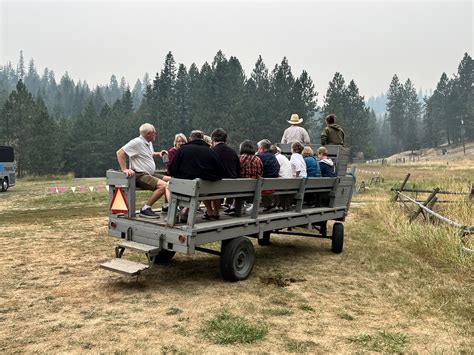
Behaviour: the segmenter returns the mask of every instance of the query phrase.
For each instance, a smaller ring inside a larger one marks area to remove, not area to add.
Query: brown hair
[[[303,146],[301,143],[297,142],[296,142],[294,143],[293,143],[291,147],[292,151],[296,153],[300,153],[302,152],[304,147]]]
[[[335,114],[331,114],[329,115],[325,118],[325,119],[328,125],[329,124],[334,124],[336,119],[336,115]]]

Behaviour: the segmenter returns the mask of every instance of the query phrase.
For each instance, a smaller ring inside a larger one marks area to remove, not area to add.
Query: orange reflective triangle
[[[127,213],[128,211],[128,205],[123,191],[120,187],[115,189],[114,195],[111,202],[110,207],[112,213]]]

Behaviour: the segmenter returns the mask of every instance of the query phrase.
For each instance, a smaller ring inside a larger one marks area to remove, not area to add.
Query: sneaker
[[[250,204],[245,206],[245,210],[247,213],[251,213],[253,209],[253,204]]]
[[[139,214],[140,216],[140,217],[156,219],[159,218],[159,214],[158,216],[150,207],[146,209],[141,209]]]
[[[169,206],[169,205],[170,204],[167,203],[163,204],[163,205],[161,209],[162,212],[168,212]]]

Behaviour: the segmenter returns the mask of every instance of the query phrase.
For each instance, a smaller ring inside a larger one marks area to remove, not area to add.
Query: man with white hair
[[[130,141],[116,152],[117,159],[121,169],[127,176],[136,176],[136,186],[153,192],[146,203],[140,211],[140,216],[147,218],[159,218],[159,215],[152,210],[151,206],[164,195],[166,187],[166,183],[155,174],[156,165],[155,164],[154,157],[161,157],[168,152],[164,150],[155,153],[152,142],[156,136],[156,130],[154,126],[148,123],[144,123],[139,129],[140,136],[135,138]],[[129,166],[127,169],[126,159],[127,155],[129,159]]]

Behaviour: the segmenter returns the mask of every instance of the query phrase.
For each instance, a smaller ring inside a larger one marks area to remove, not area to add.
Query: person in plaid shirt
[[[257,179],[262,176],[263,172],[263,165],[261,159],[255,155],[256,151],[256,147],[253,142],[249,140],[244,140],[240,145],[240,177],[245,178],[250,178]]]

